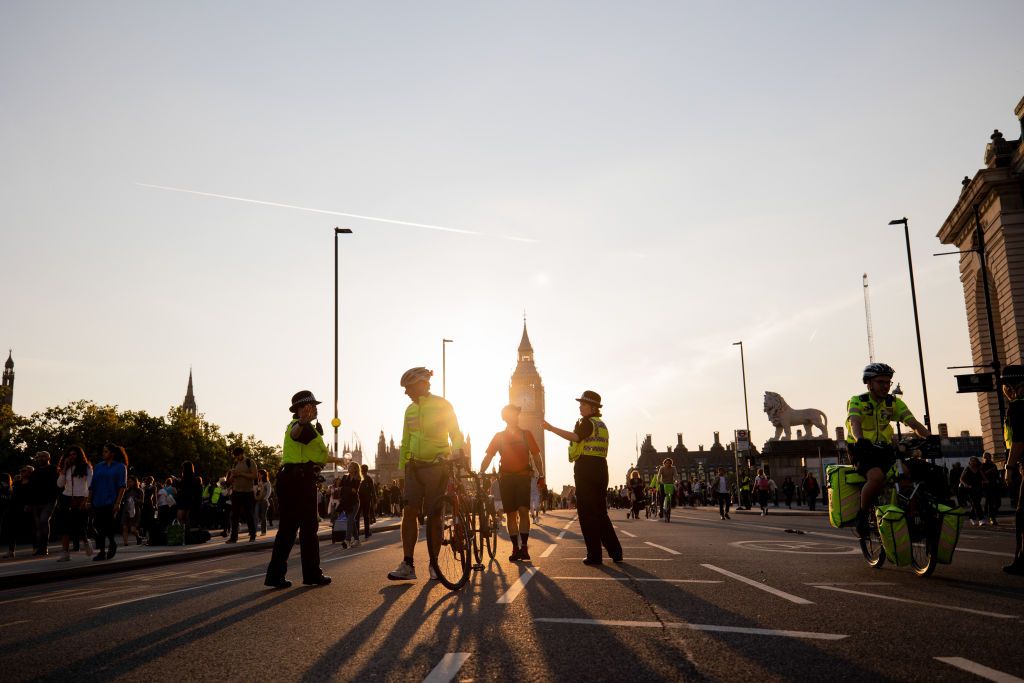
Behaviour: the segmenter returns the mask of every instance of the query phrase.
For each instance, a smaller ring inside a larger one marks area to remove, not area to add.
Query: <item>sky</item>
[[[744,341],[751,430],[757,444],[774,433],[761,407],[765,390],[780,392],[794,408],[819,407],[838,426],[868,358],[861,274],[869,274],[877,358],[894,365],[912,411],[923,413],[904,238],[891,219],[909,217],[932,421],[980,433],[976,397],[956,394],[952,366],[972,363],[957,259],[934,237],[959,196],[961,177],[975,174],[993,128],[1017,138],[1013,108],[1024,93],[1024,48],[1003,28],[1022,25],[1024,5],[1018,2],[784,2],[260,3],[11,2],[0,4],[0,171],[0,347],[12,348],[16,365],[15,411],[24,414],[83,398],[161,415],[182,401],[190,367],[200,412],[224,429],[280,441],[292,393],[309,388],[320,399],[325,424],[333,412],[334,226],[353,229],[340,240],[340,411],[342,440],[360,439],[372,453],[380,430],[400,440],[405,399],[398,378],[412,365],[441,369],[441,338],[448,338],[447,392],[480,460],[507,398],[525,311],[553,425],[571,429],[583,389],[599,391],[611,434],[610,470],[624,473],[646,433],[663,449],[681,432],[690,450],[745,425],[738,340]],[[563,440],[547,435],[549,485],[572,483]]]

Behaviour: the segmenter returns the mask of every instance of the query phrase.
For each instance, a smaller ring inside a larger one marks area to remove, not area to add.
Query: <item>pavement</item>
[[[851,531],[830,529],[824,516],[771,509],[768,515],[734,512],[732,520],[720,520],[715,508],[675,510],[671,525],[649,519],[626,520],[624,510],[610,513],[624,548],[625,562],[584,567],[582,538],[573,511],[549,512],[531,532],[531,563],[508,562],[510,545],[503,533],[497,552],[460,592],[452,592],[426,577],[426,547],[416,544],[417,581],[390,582],[385,575],[402,559],[397,530],[379,530],[359,548],[321,545],[321,564],[335,581],[325,588],[299,586],[297,548],[289,561],[294,588],[273,591],[262,586],[266,554],[246,552],[96,577],[83,577],[0,592],[0,651],[18,654],[4,658],[4,680],[213,680],[272,677],[276,681],[488,681],[669,680],[692,681],[1020,681],[1024,671],[1024,650],[1016,646],[1024,615],[1024,580],[999,571],[1013,556],[1013,533],[1008,527],[966,527],[954,560],[927,579],[888,564],[874,570],[865,564]]]

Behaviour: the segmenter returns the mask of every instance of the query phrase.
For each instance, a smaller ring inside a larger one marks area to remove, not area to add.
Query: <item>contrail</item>
[[[481,236],[485,234],[477,231],[377,217],[368,216],[315,208],[227,195],[173,187],[137,182],[137,186],[163,190],[231,200],[256,204],[351,218],[407,226],[416,227],[447,232]],[[536,242],[536,239],[502,235],[502,239],[524,242]]]

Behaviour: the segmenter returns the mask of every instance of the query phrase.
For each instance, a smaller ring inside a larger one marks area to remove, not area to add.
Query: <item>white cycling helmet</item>
[[[421,381],[429,381],[433,374],[432,371],[424,367],[416,367],[408,370],[403,374],[400,381],[400,385],[404,388]]]

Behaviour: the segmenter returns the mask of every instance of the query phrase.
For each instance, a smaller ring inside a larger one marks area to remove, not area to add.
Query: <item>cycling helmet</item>
[[[865,367],[863,371],[862,382],[866,384],[870,379],[881,376],[888,377],[892,377],[895,373],[894,369],[890,366],[884,363],[871,363]]]
[[[432,371],[424,367],[416,367],[406,371],[402,376],[399,384],[404,388],[421,381],[429,381],[433,374]]]
[[[1008,365],[1002,368],[1001,377],[1001,384],[1010,385],[1024,384],[1024,366],[1020,365]]]

